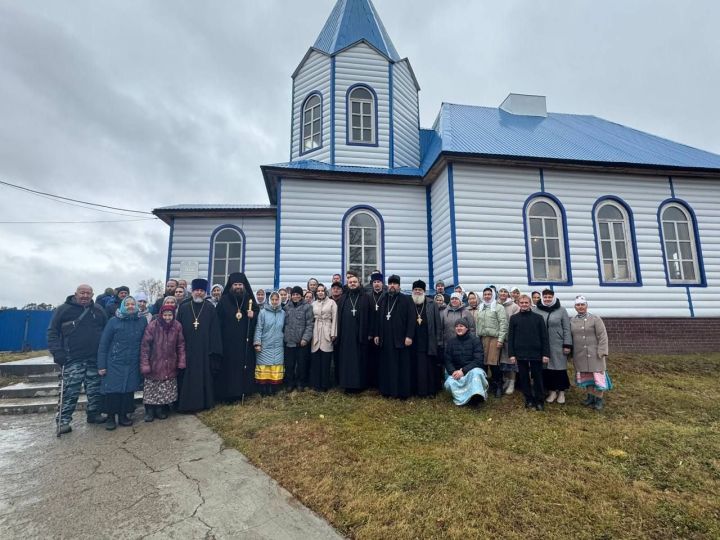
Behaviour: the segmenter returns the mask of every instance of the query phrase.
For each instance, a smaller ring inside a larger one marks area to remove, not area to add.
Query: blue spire
[[[338,0],[314,45],[315,48],[332,55],[345,48],[364,39],[374,47],[393,61],[399,61],[400,58],[373,5],[370,0]]]

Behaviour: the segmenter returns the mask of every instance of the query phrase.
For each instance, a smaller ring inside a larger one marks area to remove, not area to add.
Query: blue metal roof
[[[427,153],[423,154],[423,170],[427,169],[441,152],[450,152],[519,158],[530,158],[560,160],[578,162],[611,163],[647,166],[720,169],[720,156],[668,140],[590,115],[581,115],[550,113],[545,117],[514,115],[497,108],[448,104],[443,104],[435,125],[442,143],[429,145]]]
[[[370,167],[335,165],[314,160],[299,160],[301,161],[285,162],[262,166],[265,167],[298,170],[308,170],[328,172],[333,172],[354,173],[370,175],[390,175],[414,177],[423,177],[424,171],[418,168],[402,167],[390,168]]]
[[[259,205],[261,204],[251,205],[223,204],[182,204],[157,208],[153,211],[160,212],[179,211],[202,210],[269,210],[276,209],[276,205]]]
[[[366,41],[393,61],[399,61],[400,57],[370,0],[338,0],[314,45],[315,48],[332,55],[362,40]]]

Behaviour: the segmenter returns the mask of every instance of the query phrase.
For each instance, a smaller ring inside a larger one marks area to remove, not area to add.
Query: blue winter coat
[[[256,361],[257,365],[282,365],[284,361],[283,330],[286,314],[280,306],[276,309],[270,306],[266,306],[260,311],[255,331],[253,345],[261,345],[262,349],[256,356]]]
[[[111,319],[105,327],[100,342],[98,353],[98,369],[107,369],[107,374],[101,378],[101,394],[135,392],[140,388],[142,377],[139,369],[141,342],[147,323],[146,317],[136,317],[120,318],[116,316]]]

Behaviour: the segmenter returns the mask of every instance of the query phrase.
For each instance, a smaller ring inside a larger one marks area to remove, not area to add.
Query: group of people
[[[182,413],[204,410],[218,402],[233,403],[253,394],[268,396],[281,389],[288,392],[312,389],[322,393],[336,386],[351,394],[375,387],[385,398],[431,397],[444,387],[457,405],[484,402],[490,392],[498,398],[513,393],[517,382],[525,397],[525,407],[542,410],[546,402],[564,403],[569,385],[568,358],[574,359],[577,385],[588,390],[584,404],[602,410],[605,392],[612,387],[606,366],[608,350],[607,332],[600,318],[587,312],[586,298],[577,296],[572,320],[550,288],[538,293],[537,300],[517,289],[487,287],[479,294],[457,288],[449,295],[440,281],[430,295],[423,280],[413,281],[411,294],[402,293],[400,276],[392,275],[385,281],[379,271],[372,274],[368,288],[362,287],[357,273],[349,271],[343,285],[338,274],[332,276],[330,289],[312,277],[304,287],[296,286],[273,291],[253,290],[244,273],[231,273],[225,286],[197,278],[189,286],[176,279],[167,280],[164,295],[150,307],[143,291],[133,296],[127,286],[109,290],[94,302],[92,287],[83,284],[56,310],[48,331],[49,349],[62,369],[62,389],[57,422],[58,434],[67,433],[83,382],[88,396],[87,422],[104,424],[110,430],[132,424],[136,391],[142,388],[146,422],[166,418],[172,408]]]

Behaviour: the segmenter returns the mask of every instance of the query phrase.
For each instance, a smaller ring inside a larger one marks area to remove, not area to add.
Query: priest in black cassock
[[[335,351],[337,368],[339,375],[339,386],[348,392],[358,392],[366,389],[368,384],[367,353],[368,342],[371,335],[369,327],[370,305],[368,296],[364,294],[360,286],[358,275],[354,272],[348,272],[349,276],[347,292],[343,294],[338,303],[338,312],[337,337]]]
[[[215,387],[218,401],[233,402],[255,393],[255,351],[252,345],[256,323],[256,315],[259,309],[251,287],[244,273],[231,273],[215,310],[219,321],[223,350],[223,356]]]
[[[410,352],[415,334],[415,312],[411,298],[400,292],[400,279],[398,275],[393,275],[388,278],[388,290],[386,296],[381,299],[375,342],[380,347],[381,353],[378,374],[378,388],[383,396],[405,399],[411,395],[412,389]]]
[[[415,323],[415,336],[410,350],[412,394],[422,397],[435,395],[439,389],[437,362],[438,343],[442,340],[442,326],[437,304],[430,298],[426,296],[426,283],[419,279],[412,284],[412,295]]]
[[[208,283],[205,279],[194,279],[192,283],[192,298],[182,303],[178,309],[177,320],[182,324],[186,353],[186,368],[180,371],[178,378],[178,394],[177,411],[182,412],[195,412],[213,407],[215,403],[213,383],[213,367],[218,365],[222,354],[222,346],[218,322],[214,306],[206,298]]]
[[[372,337],[377,334],[376,324],[379,320],[378,316],[380,307],[380,302],[386,293],[383,276],[380,272],[375,272],[371,274],[371,289],[368,295],[370,303],[370,331]],[[368,367],[368,385],[371,387],[377,387],[377,376],[380,359],[380,347],[371,339],[368,345],[367,361]]]

